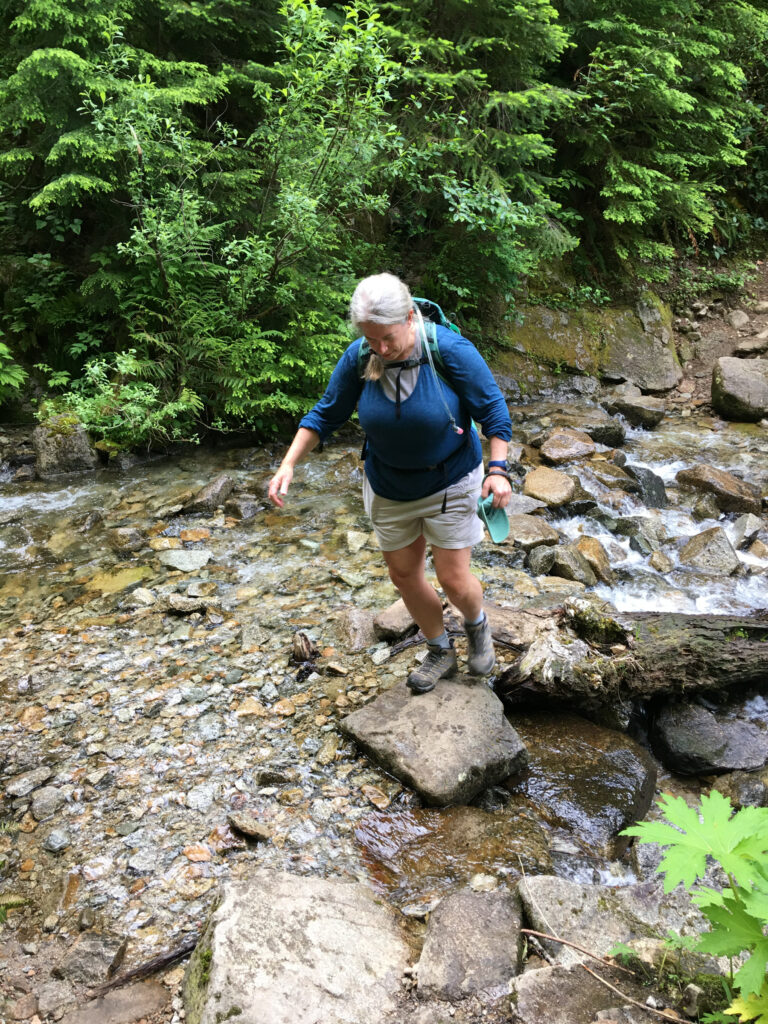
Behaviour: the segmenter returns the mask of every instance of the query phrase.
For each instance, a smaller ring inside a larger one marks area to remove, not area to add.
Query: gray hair
[[[351,298],[349,309],[349,319],[356,332],[362,323],[373,323],[386,325],[405,322],[414,304],[408,287],[398,278],[388,272],[367,277],[359,282]],[[370,352],[365,368],[364,375],[367,380],[379,380],[383,372],[383,361],[377,354]]]
[[[387,325],[404,322],[407,318],[413,304],[409,289],[400,279],[389,273],[382,273],[365,278],[359,282],[351,298],[349,309],[349,318],[356,331],[360,324],[367,322]]]

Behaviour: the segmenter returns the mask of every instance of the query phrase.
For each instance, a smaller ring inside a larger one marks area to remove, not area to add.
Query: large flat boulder
[[[511,325],[508,330],[507,344],[509,348],[526,356],[535,363],[560,369],[565,368],[615,381],[631,381],[647,391],[663,391],[673,388],[682,378],[671,331],[672,313],[653,293],[646,292],[634,307],[614,307],[597,310],[584,308],[572,311],[554,310],[541,305],[526,307],[524,322]]]
[[[768,416],[768,359],[744,359],[733,357],[721,357],[713,367],[711,394],[713,408],[725,419],[742,422],[756,422]]]
[[[481,791],[517,772],[527,764],[527,753],[521,739],[505,718],[503,704],[484,683],[458,677],[454,680],[443,680],[429,693],[413,697],[404,682],[383,693],[374,701],[345,718],[339,727],[371,758],[417,792],[431,805],[467,803]]]
[[[228,883],[189,962],[183,988],[187,1024],[216,1024],[233,1018],[240,1024],[337,1024],[380,1024],[395,1010],[409,951],[392,912],[362,884],[258,870],[250,878]]]

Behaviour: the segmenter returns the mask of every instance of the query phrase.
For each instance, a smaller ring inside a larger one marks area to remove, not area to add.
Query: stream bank
[[[260,448],[191,452],[176,459],[68,478],[8,482],[1,495],[3,667],[0,675],[3,893],[22,903],[9,909],[3,953],[10,984],[4,1012],[19,1020],[60,1019],[96,985],[200,934],[220,884],[247,879],[255,868],[310,878],[354,880],[370,885],[402,916],[418,951],[439,900],[473,887],[511,888],[524,873],[621,888],[652,878],[654,869],[615,844],[619,828],[646,811],[657,785],[695,794],[700,782],[675,777],[643,748],[648,723],[634,721],[632,735],[564,713],[560,696],[522,724],[520,709],[510,714],[532,749],[553,748],[552,760],[537,759],[522,779],[481,792],[470,807],[435,809],[363,756],[339,731],[339,720],[401,684],[421,647],[392,648],[410,627],[373,621],[396,600],[362,510],[358,438],[350,431],[311,460],[296,482],[286,514],[266,508],[263,496],[277,453]],[[766,568],[764,515],[720,509],[714,492],[693,489],[678,475],[705,463],[740,477],[763,495],[768,489],[766,427],[729,423],[712,417],[691,391],[651,430],[601,410],[599,399],[616,397],[576,377],[537,404],[514,406],[520,461],[520,523],[507,547],[479,546],[474,561],[491,603],[503,612],[545,621],[567,600],[591,594],[625,613],[665,610],[747,617],[766,604]],[[624,432],[623,444],[590,439],[593,449],[555,463],[545,460],[553,431],[585,424],[585,415]],[[590,580],[578,558],[535,573],[530,560],[537,549],[570,549],[586,537],[601,544],[610,574]],[[689,539],[712,530],[725,533],[736,560],[717,570],[681,558]],[[524,494],[526,476],[542,467],[565,476],[574,490],[563,505]],[[716,707],[709,714],[765,732],[765,711],[760,692],[744,697],[745,710]],[[499,679],[515,671],[532,638],[510,635],[500,648]],[[666,506],[651,504],[648,490],[633,489],[626,464],[661,481]],[[738,537],[735,524],[748,513],[762,522]],[[178,1004],[157,1011],[162,1020],[181,1019]],[[620,775],[628,757],[647,769]],[[595,796],[592,780],[605,777],[607,789]],[[622,519],[634,520],[634,533],[615,529]],[[455,1011],[469,1021],[476,1009]],[[178,967],[167,977],[178,987]]]

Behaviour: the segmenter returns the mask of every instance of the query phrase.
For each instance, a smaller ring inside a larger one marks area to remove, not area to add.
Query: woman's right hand
[[[285,507],[281,496],[286,495],[293,478],[293,468],[289,467],[281,466],[271,480],[269,485],[268,496],[272,503],[281,508]]]

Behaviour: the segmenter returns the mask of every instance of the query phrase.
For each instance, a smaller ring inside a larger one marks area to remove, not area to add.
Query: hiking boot
[[[431,691],[435,686],[438,680],[452,676],[457,672],[457,657],[453,644],[446,648],[438,648],[428,647],[428,653],[421,665],[410,673],[407,680],[407,686],[415,694],[421,694]]]
[[[486,675],[491,672],[496,662],[491,630],[486,614],[478,625],[464,624],[468,640],[468,670],[471,675]]]

